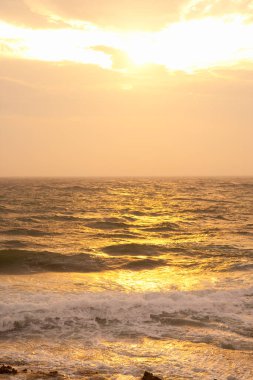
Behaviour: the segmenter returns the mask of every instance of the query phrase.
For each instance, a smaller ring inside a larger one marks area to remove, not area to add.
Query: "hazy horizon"
[[[59,175],[43,176],[27,176],[24,175],[20,176],[0,176],[0,179],[122,179],[132,179],[130,178],[145,179],[151,178],[158,179],[165,179],[196,178],[201,178],[205,179],[210,178],[220,179],[225,178],[229,179],[238,178],[252,178],[253,175],[121,175],[123,176],[117,175],[100,175],[80,176],[76,175],[76,176],[67,175],[63,176]]]

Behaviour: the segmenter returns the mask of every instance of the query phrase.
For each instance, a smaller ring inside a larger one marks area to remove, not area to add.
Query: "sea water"
[[[14,378],[27,379],[39,372],[57,370],[63,378],[78,379],[140,379],[145,369],[165,379],[253,379],[253,178],[81,178],[59,179],[0,179],[0,362],[28,369],[27,373],[19,372]]]

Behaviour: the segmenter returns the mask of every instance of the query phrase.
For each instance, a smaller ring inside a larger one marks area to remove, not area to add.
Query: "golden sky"
[[[253,175],[253,111],[253,1],[197,0],[120,0],[0,0],[0,176],[97,176],[111,175]]]

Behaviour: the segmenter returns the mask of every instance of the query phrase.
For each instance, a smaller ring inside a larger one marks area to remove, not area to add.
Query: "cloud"
[[[168,27],[156,32],[149,32],[117,31],[100,28],[89,25],[72,29],[68,28],[51,30],[46,29],[36,30],[29,28],[16,27],[10,24],[0,22],[0,32],[2,37],[0,43],[3,56],[33,60],[53,62],[72,62],[97,65],[105,69],[126,69],[130,71],[133,65],[142,66],[149,64],[165,66],[168,70],[175,71],[179,70],[191,72],[212,67],[217,67],[233,65],[245,61],[253,62],[252,37],[253,23],[248,23],[234,15],[228,19],[223,17],[209,17],[172,23]]]
[[[17,25],[23,25],[28,26],[34,28],[47,28],[62,27],[62,23],[58,22],[58,25],[49,18],[38,9],[32,7],[32,2],[27,3],[25,0],[0,0],[0,19]]]
[[[178,19],[182,8],[190,0],[173,0],[169,1],[159,0],[154,1],[152,0],[106,0],[108,1],[100,0],[96,1],[84,0],[1,0],[0,5],[0,10],[1,18],[4,20],[37,28],[53,26],[58,27],[63,25],[65,21],[72,19],[87,21],[103,27],[113,27],[121,29],[144,30],[156,30],[162,28],[170,22]]]
[[[196,18],[210,16],[220,16],[232,14],[239,14],[244,16],[250,19],[252,19],[253,4],[253,0],[229,0],[231,1],[223,0],[190,0],[185,6],[184,11],[184,15],[188,18]]]
[[[0,0],[0,14],[1,19],[9,22],[34,28],[52,28],[73,27],[73,21],[78,21],[89,22],[104,28],[110,28],[134,30],[158,30],[163,28],[170,23],[185,19],[198,18],[206,16],[222,16],[228,14],[240,14],[252,20],[253,0],[233,0],[229,1],[225,0],[172,0],[168,1],[162,0],[106,0],[108,1],[100,0],[96,1],[84,0]]]
[[[119,49],[114,48],[107,46],[95,46],[91,48],[93,49],[92,50],[105,53],[106,55],[110,56],[112,63],[112,68],[118,70],[123,70],[127,68],[132,65],[128,56],[125,52]]]
[[[84,0],[72,0],[71,2],[68,0],[34,0],[38,4],[42,4],[53,12],[61,16],[68,18],[72,18],[90,21],[101,26],[113,27],[122,29],[126,28],[136,30],[147,30],[158,29],[164,26],[178,15],[181,7],[188,0],[173,0],[169,1],[159,0],[154,1],[152,0],[106,0],[108,1],[100,0],[96,1]]]

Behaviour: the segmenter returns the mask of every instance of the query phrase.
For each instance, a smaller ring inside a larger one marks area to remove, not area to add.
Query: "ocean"
[[[57,377],[61,379],[128,380],[140,379],[146,370],[163,379],[253,380],[253,178],[240,178],[74,178],[0,179],[0,364],[10,364],[19,371],[11,379],[31,379]]]

